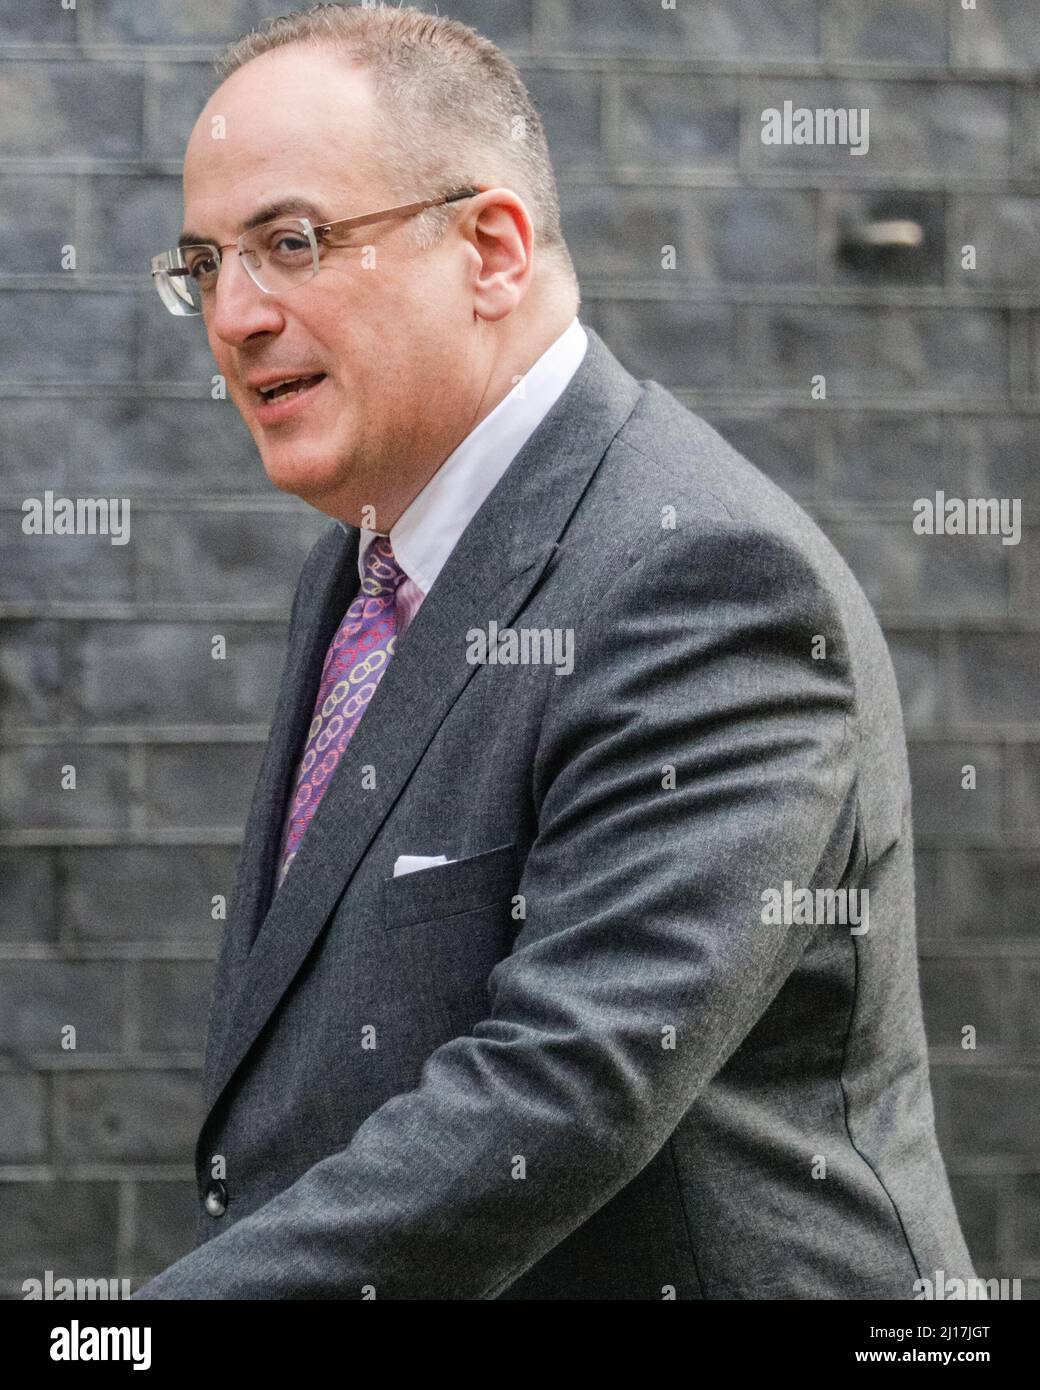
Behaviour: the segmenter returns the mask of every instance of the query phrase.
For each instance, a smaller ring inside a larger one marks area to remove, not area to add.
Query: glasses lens
[[[152,264],[153,275],[158,293],[170,312],[179,316],[202,313],[204,291],[214,284],[219,267],[217,255],[211,246],[187,246],[154,258]]]
[[[303,219],[278,219],[251,230],[240,238],[239,247],[248,271],[256,283],[267,292],[276,293],[293,287],[313,277],[318,268],[317,243],[309,223]]]

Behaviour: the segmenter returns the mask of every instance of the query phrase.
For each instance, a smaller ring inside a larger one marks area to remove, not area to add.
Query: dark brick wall
[[[963,1221],[981,1273],[1022,1278],[1025,1298],[1040,1293],[1040,940],[1040,724],[1036,448],[1040,384],[1040,12],[1014,0],[830,0],[562,0],[450,3],[439,6],[498,40],[519,64],[547,121],[584,300],[583,312],[633,372],[667,384],[805,504],[848,557],[882,616],[898,666],[911,741],[920,872],[919,930],[938,1122]],[[0,565],[4,736],[0,757],[0,1292],[16,1297],[29,1274],[148,1276],[189,1246],[192,1215],[191,1151],[200,1110],[198,1078],[210,976],[220,925],[210,918],[211,895],[229,892],[235,852],[271,709],[294,576],[324,520],[269,486],[233,406],[209,399],[212,365],[196,323],[168,318],[141,271],[179,223],[179,162],[219,44],[277,8],[269,0],[33,1],[6,9],[0,30],[0,394],[4,416]],[[48,488],[67,496],[130,496],[134,528],[127,546],[89,537],[30,542],[19,533],[21,503]],[[912,501],[935,493],[1022,498],[1023,541],[913,535]],[[789,99],[797,105],[870,108],[870,152],[762,144],[760,113]],[[911,218],[925,229],[922,248],[878,259],[841,250],[846,228],[867,218]],[[209,659],[212,633],[227,636],[229,660]],[[77,766],[77,793],[59,789],[65,763]],[[977,245],[978,269],[962,270],[960,247]],[[977,789],[961,790],[961,766],[976,765]],[[961,1050],[964,1024],[978,1028],[977,1051]],[[826,375],[827,400],[812,400],[810,379]],[[60,1047],[65,1024],[77,1026],[76,1050]],[[77,269],[60,268],[66,245],[76,247]],[[662,246],[675,247],[676,269],[662,269]]]

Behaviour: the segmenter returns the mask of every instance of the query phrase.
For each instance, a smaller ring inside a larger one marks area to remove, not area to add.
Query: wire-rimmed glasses
[[[151,258],[151,275],[164,305],[175,316],[200,315],[217,284],[223,249],[236,249],[254,283],[266,294],[284,293],[312,279],[319,271],[323,249],[339,246],[344,235],[352,229],[391,218],[413,216],[426,209],[476,196],[478,189],[466,188],[441,196],[315,226],[307,217],[278,216],[246,231],[226,247],[211,243],[185,243]]]

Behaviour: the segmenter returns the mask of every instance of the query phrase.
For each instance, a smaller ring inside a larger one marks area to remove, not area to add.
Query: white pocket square
[[[419,870],[456,861],[447,859],[444,855],[429,856],[415,855],[399,855],[395,861],[392,875],[396,877]]]

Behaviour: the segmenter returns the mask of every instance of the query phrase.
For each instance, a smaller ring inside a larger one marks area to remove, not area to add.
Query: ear
[[[485,190],[469,203],[458,225],[459,233],[468,245],[474,314],[489,321],[498,321],[514,311],[529,290],[533,272],[534,227],[530,214],[522,199],[511,189],[499,187]]]

